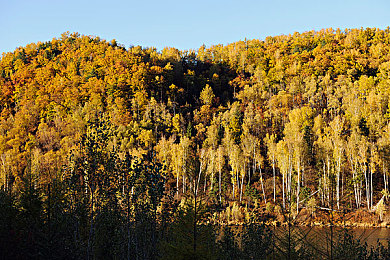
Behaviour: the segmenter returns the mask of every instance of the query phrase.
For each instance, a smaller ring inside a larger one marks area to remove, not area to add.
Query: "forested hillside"
[[[45,43],[34,43],[18,48],[12,53],[4,53],[0,62],[0,185],[4,195],[15,201],[11,214],[29,212],[28,221],[55,221],[56,211],[61,212],[61,223],[79,221],[76,230],[81,234],[77,241],[82,241],[90,254],[99,241],[98,232],[113,232],[93,228],[110,212],[110,218],[129,223],[137,218],[137,212],[143,212],[142,218],[162,218],[173,209],[169,207],[191,196],[208,206],[207,221],[213,220],[219,223],[229,223],[234,208],[245,207],[246,215],[266,205],[268,209],[288,210],[298,213],[301,209],[318,207],[341,210],[355,210],[361,208],[378,211],[377,203],[388,196],[390,161],[390,29],[367,28],[341,31],[331,29],[271,37],[262,40],[248,40],[185,51],[169,48],[158,51],[154,48],[131,47],[127,48],[113,40],[109,42],[96,37],[65,33],[61,37]]]

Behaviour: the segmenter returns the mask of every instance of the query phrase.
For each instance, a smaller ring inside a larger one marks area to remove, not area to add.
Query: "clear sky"
[[[264,39],[269,36],[314,30],[331,27],[345,29],[345,28],[376,27],[383,29],[390,25],[390,1],[386,0],[282,0],[207,0],[188,1],[182,0],[136,0],[96,1],[70,0],[0,0],[0,53],[12,51],[19,46],[24,46],[31,42],[46,41],[59,37],[64,32],[68,31],[88,35],[95,35],[107,40],[115,39],[126,47],[133,45],[140,45],[146,47],[156,47],[161,50],[164,46],[170,46],[182,49],[196,49],[202,45],[225,44],[245,39]]]

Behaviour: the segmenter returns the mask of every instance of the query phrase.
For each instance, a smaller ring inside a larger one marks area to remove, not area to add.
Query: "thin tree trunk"
[[[386,175],[385,171],[384,160],[382,160],[382,170],[383,174],[384,186],[385,191],[387,191],[387,184]]]
[[[185,193],[185,176],[183,173],[182,178],[182,191],[184,195]]]
[[[290,191],[291,175],[290,158],[289,159],[288,170],[287,174],[286,187],[286,194],[287,192],[286,196],[288,200],[288,204],[291,205]]]
[[[232,189],[233,201],[235,197],[235,185],[236,179],[235,181],[236,176],[235,175],[235,171],[233,171],[233,177],[232,179],[233,181],[232,185]]]
[[[263,179],[261,167],[260,163],[259,165],[260,177],[262,189],[264,201],[266,205],[267,202],[264,188]]]
[[[202,161],[200,164],[198,179],[196,184],[195,182],[195,195],[197,196],[199,184],[201,176],[202,168]]]
[[[240,198],[240,203],[242,200],[243,186],[244,178],[245,174],[243,174],[241,179],[241,183]],[[243,172],[245,173],[245,168]]]
[[[372,167],[370,167],[370,208],[374,207],[373,206],[373,176]]]
[[[298,172],[298,176],[297,191],[297,204],[296,202],[297,206],[296,204],[297,209],[296,210],[298,215],[299,211],[299,201],[300,185],[300,163],[298,159],[298,164],[297,168]]]
[[[214,176],[214,171],[215,167],[214,162],[215,158],[214,157],[215,153],[214,152],[214,146],[212,151],[213,151],[211,158],[212,156],[211,163],[211,169],[212,169],[211,173],[211,177],[210,182],[211,186],[210,190],[212,191],[213,190]]]
[[[193,245],[194,255],[196,255],[197,243],[197,231],[196,227],[197,221],[197,193],[195,193],[194,199],[195,197],[194,208],[194,215],[193,232],[194,238]],[[196,192],[198,188],[199,187],[196,187]]]
[[[204,183],[204,194],[206,191],[207,179],[205,174]]]
[[[363,168],[365,181],[366,195],[367,208],[369,211],[370,207],[370,197],[369,188],[367,172],[367,167],[365,162],[364,161]]]
[[[87,257],[87,259],[91,259],[91,255],[93,256],[92,244],[93,234],[93,221],[94,203],[94,193],[91,188],[91,210],[90,223],[90,227],[88,239]]]
[[[327,198],[328,200],[328,205],[330,205],[330,201],[331,197],[330,190],[332,189],[333,191],[333,185],[331,181],[330,174],[330,160],[328,155],[327,157],[327,171],[328,187],[328,194]],[[333,197],[333,194],[332,195]]]
[[[282,189],[283,203],[283,208],[285,208],[285,174],[282,174]]]
[[[127,259],[129,260],[131,259],[130,254],[130,247],[131,249],[130,242],[130,199],[129,190],[127,190],[127,216],[126,221],[127,219],[126,227],[127,225]]]
[[[177,172],[176,185],[176,193],[178,197],[179,194],[179,175]]]
[[[322,183],[322,205],[325,206],[325,175],[326,171],[325,167],[325,163],[323,160],[323,175],[322,180],[323,178]]]
[[[276,200],[276,181],[275,166],[275,161],[274,154],[272,159],[273,175],[273,192],[274,190],[273,198],[274,204]]]
[[[340,179],[341,163],[341,156],[339,156],[338,163],[337,180],[336,189],[337,203],[337,207],[339,210],[340,206]]]
[[[236,196],[240,197],[239,196],[240,192],[240,181],[239,174],[241,173],[237,172],[236,175]]]
[[[356,176],[355,170],[356,171],[355,167],[356,167],[353,160],[352,156],[349,156],[350,164],[351,164],[352,176],[353,185],[355,198],[355,202],[358,209],[359,208],[358,197],[358,193],[356,180],[355,176]]]
[[[221,203],[221,168],[219,165],[219,200]]]
[[[213,190],[214,176],[214,170],[213,168],[211,175],[211,186],[210,190],[212,191]]]

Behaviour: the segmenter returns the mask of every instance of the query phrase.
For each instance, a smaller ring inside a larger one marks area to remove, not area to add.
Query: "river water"
[[[291,227],[290,232],[293,237],[300,240],[310,243],[315,247],[320,247],[324,248],[330,245],[330,241],[337,241],[338,236],[343,236],[346,230],[340,227],[335,227],[332,229],[329,227],[314,227],[294,226],[296,227]],[[368,248],[377,246],[378,242],[383,244],[383,245],[387,246],[387,240],[390,240],[390,229],[386,228],[350,228],[346,231],[350,233],[355,240],[359,240],[361,244],[367,243]],[[282,239],[288,235],[288,227],[274,227],[274,233],[276,237]]]

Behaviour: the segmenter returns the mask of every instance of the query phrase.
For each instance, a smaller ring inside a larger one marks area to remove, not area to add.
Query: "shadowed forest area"
[[[390,155],[390,29],[365,28],[341,31],[330,29],[270,37],[263,40],[248,40],[184,51],[173,48],[156,49],[137,46],[126,47],[113,40],[109,42],[98,37],[67,33],[46,43],[33,43],[1,56],[0,67],[0,258],[9,259],[325,259],[389,259],[390,253],[387,245],[370,248],[352,236],[349,228],[358,225],[390,227],[390,216],[388,212]],[[312,244],[299,229],[299,225],[328,225],[330,234],[323,237],[325,248]]]

